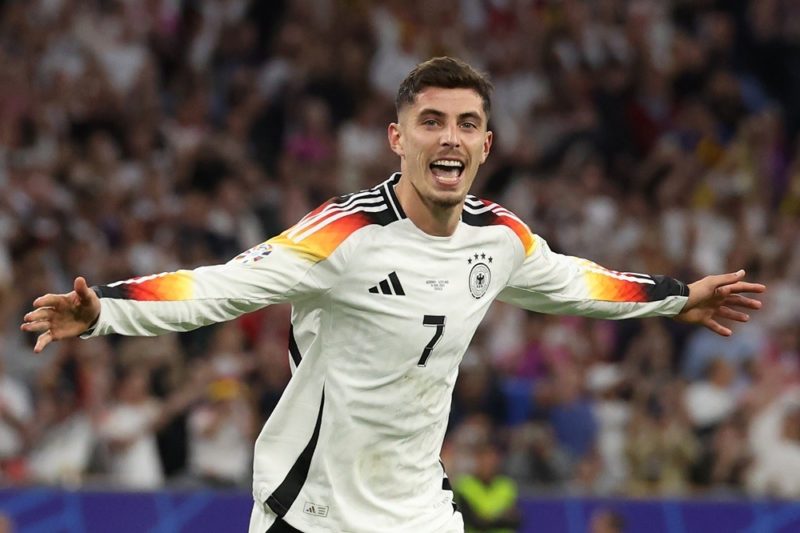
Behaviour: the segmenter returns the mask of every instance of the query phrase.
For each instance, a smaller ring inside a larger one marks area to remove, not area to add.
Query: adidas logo
[[[304,513],[319,517],[327,517],[329,510],[329,506],[324,506],[310,502],[306,502],[303,509]]]
[[[404,296],[405,293],[396,272],[391,272],[387,278],[382,280],[379,284],[370,288],[368,292],[375,294],[393,295]]]

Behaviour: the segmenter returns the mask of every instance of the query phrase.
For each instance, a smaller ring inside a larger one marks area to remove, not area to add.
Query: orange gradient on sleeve
[[[590,297],[597,300],[616,302],[644,302],[648,301],[647,289],[648,285],[632,281],[628,281],[617,279],[613,277],[596,272],[589,271],[584,273],[585,280],[588,288]]]
[[[122,287],[129,298],[139,301],[177,301],[191,299],[193,292],[193,274],[189,271],[178,271],[173,273],[160,274],[153,277],[139,278],[130,281]]]
[[[350,235],[357,230],[369,224],[369,218],[362,213],[353,213],[327,224],[299,241],[293,240],[286,236],[292,229],[285,231],[281,234],[267,241],[269,244],[278,245],[288,248],[300,254],[312,262],[319,262],[329,257],[338,246]],[[330,215],[336,215],[336,211]]]
[[[523,223],[509,216],[497,216],[497,223],[505,225],[512,229],[520,240],[524,248],[526,257],[530,255],[533,251],[535,242],[532,234],[528,227]]]

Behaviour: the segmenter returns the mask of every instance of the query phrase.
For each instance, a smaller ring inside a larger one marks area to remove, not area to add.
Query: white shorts
[[[270,511],[266,511],[261,505],[255,502],[250,520],[249,529],[249,533],[266,533],[278,517]],[[444,528],[438,531],[429,533],[464,533],[464,524],[462,516],[459,511],[454,512],[450,521],[446,524]],[[325,530],[313,531],[304,531],[304,533],[335,533],[342,533],[326,529]]]

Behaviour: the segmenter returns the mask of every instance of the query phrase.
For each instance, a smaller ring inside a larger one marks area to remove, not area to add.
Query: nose
[[[443,128],[441,138],[441,145],[449,147],[459,147],[460,145],[459,131],[457,125],[453,124],[454,125],[449,125]]]

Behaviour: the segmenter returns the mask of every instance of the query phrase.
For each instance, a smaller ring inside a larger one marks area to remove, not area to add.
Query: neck
[[[407,217],[424,233],[434,236],[451,236],[455,231],[459,223],[463,206],[463,201],[451,206],[438,205],[422,197],[410,180],[401,178],[395,187],[395,193]]]

